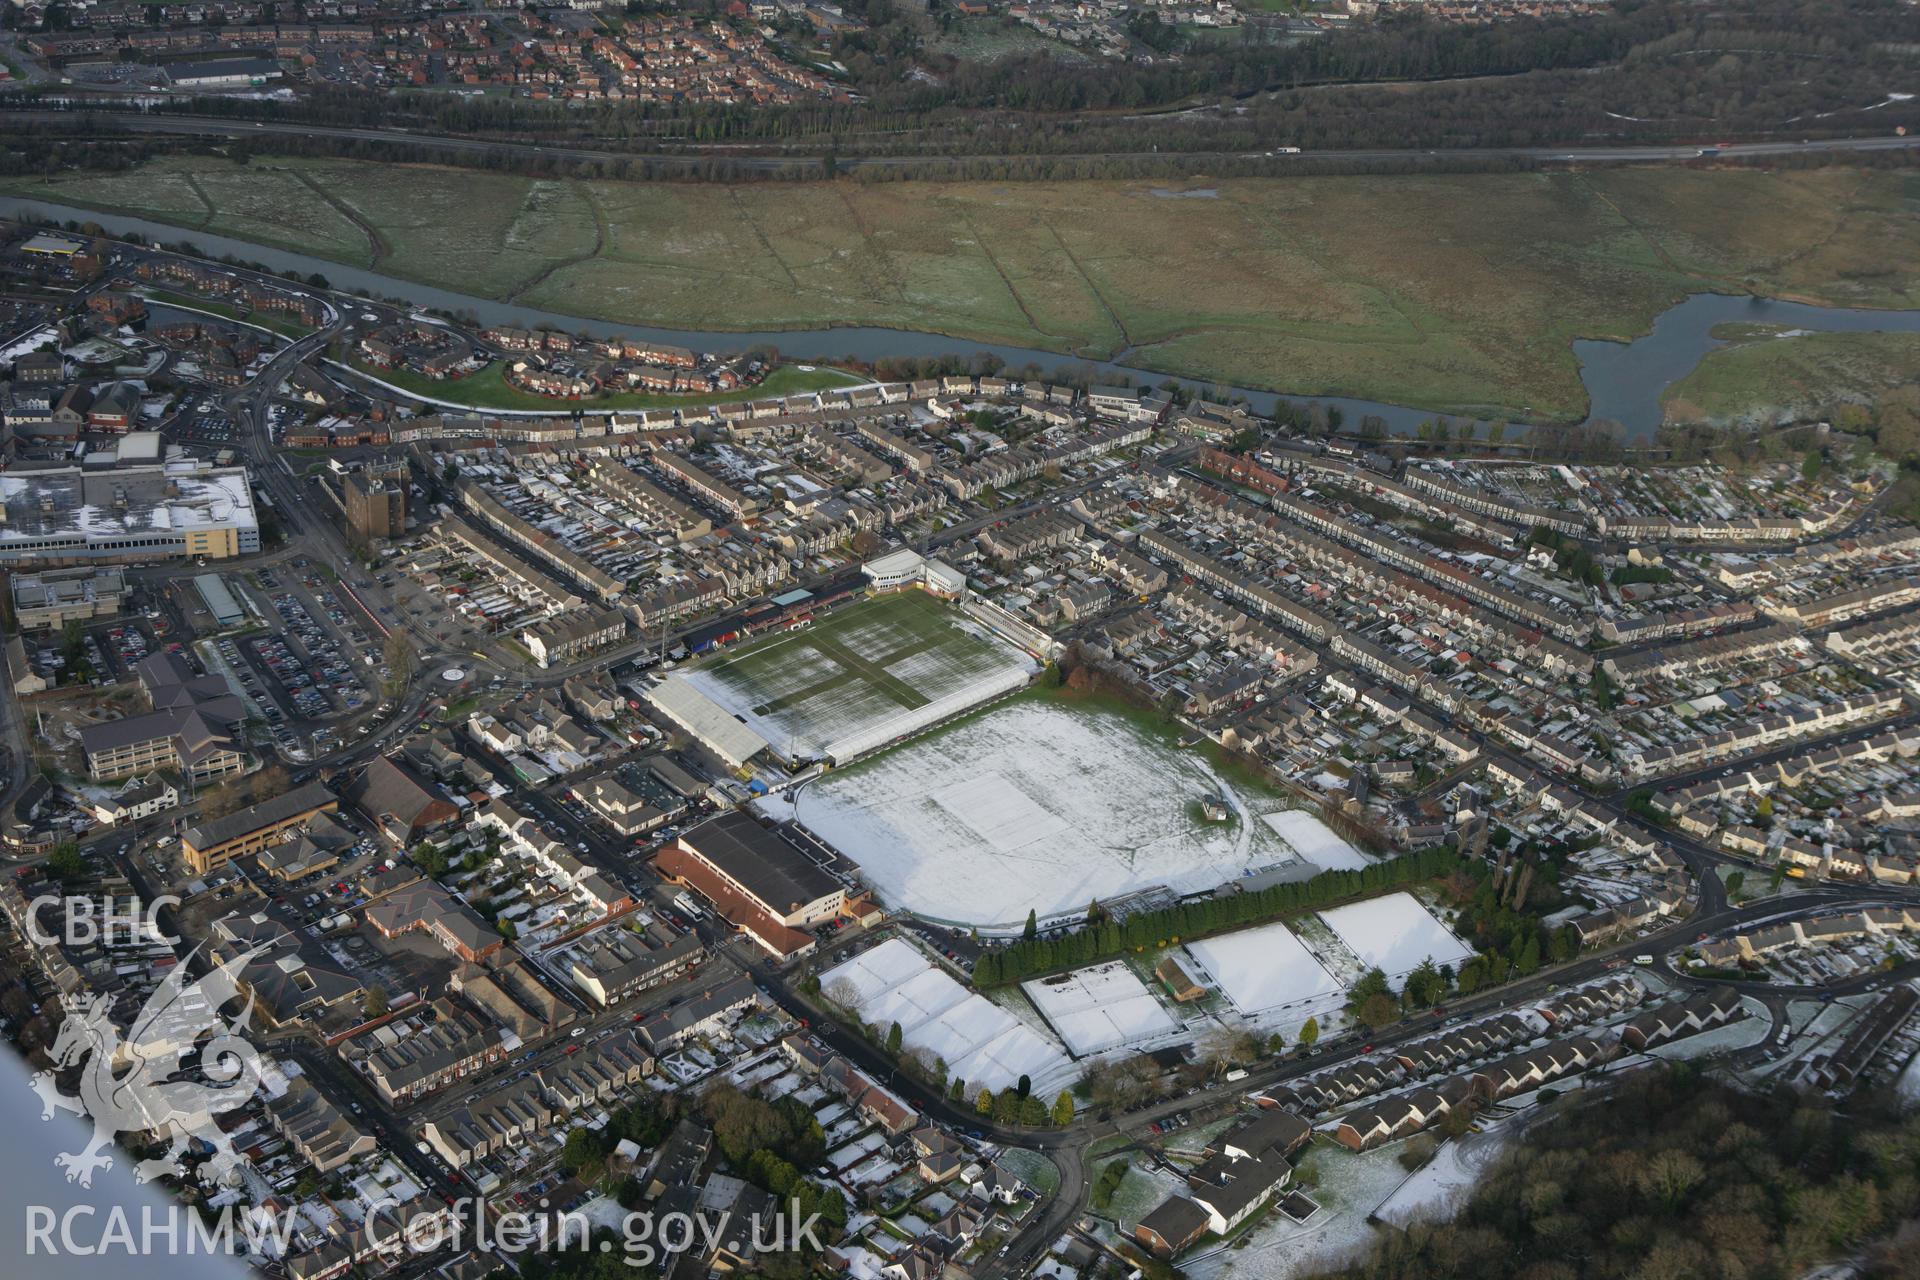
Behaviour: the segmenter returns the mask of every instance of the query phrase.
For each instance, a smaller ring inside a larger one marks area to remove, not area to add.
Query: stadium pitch
[[[783,632],[732,651],[689,672],[686,679],[717,706],[749,725],[786,758],[827,758],[844,762],[1027,683],[1034,667],[1028,656],[994,637],[950,605],[919,591],[904,591],[840,609],[799,630]]]

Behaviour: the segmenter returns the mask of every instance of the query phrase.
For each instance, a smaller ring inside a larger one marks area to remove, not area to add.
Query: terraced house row
[[[1327,644],[1340,630],[1334,622],[1311,608],[1293,601],[1266,584],[1252,580],[1238,567],[1195,548],[1173,536],[1156,530],[1147,530],[1140,534],[1138,542],[1143,549],[1175,566],[1198,582],[1208,586],[1320,644]]]
[[[1624,684],[1635,686],[1673,677],[1690,677],[1801,648],[1801,634],[1785,624],[1774,624],[1605,658],[1601,663],[1611,677]]]
[[[1499,1102],[1571,1077],[1629,1053],[1636,1053],[1743,1018],[1746,1014],[1739,995],[1730,987],[1651,1009],[1599,1034],[1567,1037],[1506,1056],[1433,1084],[1399,1093],[1346,1114],[1332,1130],[1336,1140],[1354,1150],[1368,1150],[1438,1125],[1460,1107]]]
[[[684,542],[707,535],[713,530],[711,519],[687,501],[668,492],[618,459],[604,457],[595,459],[588,468],[589,481],[609,497],[662,524],[678,542]]]
[[[1828,633],[1823,643],[1830,652],[1846,658],[1864,659],[1920,639],[1920,609],[1903,611],[1884,618]]]
[[[873,484],[884,480],[893,474],[892,468],[878,457],[820,423],[813,423],[808,428],[805,439],[815,452],[826,460],[826,465],[848,476],[858,485]]]
[[[1454,506],[1527,529],[1539,527],[1570,536],[1582,536],[1588,532],[1588,522],[1581,513],[1555,507],[1545,507],[1516,502],[1503,495],[1491,493],[1461,484],[1433,469],[1409,467],[1404,482],[1408,490],[1440,499]]]
[[[1768,597],[1760,602],[1763,611],[1785,623],[1809,629],[1830,625],[1865,615],[1911,604],[1920,599],[1920,575],[1884,578],[1855,589],[1805,600],[1781,600]]]
[[[1835,497],[1798,516],[1721,519],[1608,511],[1602,503],[1582,496],[1578,509],[1544,507],[1465,485],[1434,468],[1409,467],[1405,479],[1406,488],[1522,528],[1543,528],[1576,538],[1594,534],[1619,541],[1642,542],[1657,546],[1678,542],[1759,543],[1791,541],[1828,532],[1856,514],[1858,507],[1849,499]]]
[[[1672,789],[1662,792],[1651,801],[1656,811],[1696,834],[1710,835],[1717,824],[1709,817],[1699,813],[1708,804],[1779,786],[1797,787],[1845,765],[1911,758],[1920,752],[1920,728],[1908,727],[1776,761],[1732,771],[1723,776],[1707,778],[1683,789]]]
[[[1729,969],[1756,962],[1776,951],[1813,945],[1920,931],[1920,909],[1891,906],[1876,907],[1823,914],[1773,925],[1698,944],[1696,951],[1702,963],[1717,968]]]
[[[1450,588],[1452,584],[1469,581],[1500,598],[1520,602],[1534,618],[1553,616],[1552,612],[1473,575],[1453,572],[1454,567],[1403,547],[1406,558],[1444,567],[1446,585],[1436,582],[1433,574],[1414,574],[1386,567],[1386,557],[1378,553],[1385,541],[1323,509],[1302,502],[1283,509],[1275,498],[1275,514],[1188,475],[1174,477],[1175,488],[1182,500],[1221,519],[1279,553],[1329,571],[1355,586],[1380,591],[1500,646],[1515,656],[1537,660],[1553,671],[1590,672],[1592,657],[1549,633],[1553,629],[1516,623],[1472,602]],[[1361,551],[1295,527],[1279,517],[1304,515],[1322,529],[1338,528],[1366,535]],[[1565,630],[1578,634],[1586,623],[1568,624]]]
[[[1446,561],[1377,530],[1363,527],[1314,503],[1284,495],[1275,495],[1268,500],[1275,512],[1358,550],[1371,559],[1389,564],[1526,623],[1539,630],[1575,643],[1584,642],[1591,628],[1584,616],[1572,615],[1563,607],[1543,604],[1487,580],[1463,566]]]
[[[1644,613],[1628,617],[1609,615],[1600,621],[1597,630],[1600,637],[1613,644],[1628,645],[1663,639],[1683,637],[1747,624],[1758,618],[1758,611],[1746,601],[1717,602],[1694,609]]]
[[[1062,466],[1087,461],[1115,450],[1146,442],[1152,435],[1153,423],[1143,422],[1092,430],[1067,441],[1037,449],[1017,445],[993,454],[979,462],[948,468],[934,474],[934,479],[959,500],[971,500],[990,489],[1016,484],[1038,475],[1051,466]]]
[[[1905,560],[1920,551],[1920,528],[1910,525],[1897,525],[1854,537],[1846,537],[1803,547],[1790,554],[1757,558],[1736,557],[1723,559],[1714,572],[1719,583],[1736,590],[1756,590],[1773,583],[1810,579],[1839,568],[1856,565],[1860,562],[1887,559]]]
[[[1836,731],[1845,726],[1889,717],[1903,707],[1903,696],[1899,690],[1881,690],[1852,695],[1783,713],[1747,720],[1715,733],[1658,744],[1632,744],[1616,748],[1616,760],[1629,777],[1640,779],[1685,771],[1761,751],[1792,740]]]
[[[1528,530],[1515,524],[1495,518],[1397,480],[1377,470],[1331,456],[1302,453],[1295,464],[1301,472],[1387,502],[1420,517],[1443,521],[1456,529],[1503,547],[1517,542]],[[1206,450],[1201,464],[1210,470],[1218,470],[1221,461],[1232,456]]]
[[[652,455],[652,464],[677,483],[691,491],[703,501],[718,508],[734,519],[744,518],[761,509],[758,501],[741,493],[688,458],[672,451],[663,450]]]
[[[1215,631],[1223,637],[1228,647],[1245,657],[1263,660],[1290,673],[1303,674],[1317,667],[1317,654],[1287,638],[1279,629],[1261,619],[1250,617],[1192,584],[1183,584],[1168,593],[1164,603],[1176,618]]]
[[[613,604],[624,592],[625,586],[557,539],[525,520],[475,484],[462,482],[458,487],[461,504],[501,536],[550,562],[604,603]]]
[[[583,1051],[542,1065],[525,1078],[512,1080],[480,1095],[451,1102],[421,1124],[422,1138],[450,1164],[461,1169],[481,1159],[525,1144],[576,1110],[611,1101],[638,1085],[653,1071],[653,1058],[626,1036],[612,1036],[589,1043]]]

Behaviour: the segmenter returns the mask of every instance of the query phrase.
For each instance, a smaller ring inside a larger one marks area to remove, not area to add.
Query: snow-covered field
[[[1276,1212],[1269,1211],[1238,1247],[1208,1249],[1182,1258],[1180,1268],[1195,1280],[1281,1280],[1330,1268],[1371,1246],[1379,1235],[1366,1219],[1407,1177],[1395,1158],[1401,1148],[1398,1144],[1358,1154],[1311,1147],[1307,1155],[1318,1174],[1317,1184],[1306,1191],[1324,1209],[1301,1225]]]
[[[1015,929],[1032,909],[1042,917],[1084,912],[1089,902],[1161,884],[1181,893],[1206,889],[1253,869],[1294,861],[1293,849],[1252,810],[1280,802],[1239,792],[1198,753],[1180,751],[1151,737],[1119,713],[1023,700],[809,784],[794,803],[795,817],[857,862],[886,903],[944,921]],[[1191,809],[1207,791],[1225,795],[1238,821],[1204,824]]]
[[[997,1091],[1028,1075],[1035,1091],[1049,1095],[1077,1074],[1060,1048],[992,1002],[967,990],[908,942],[893,937],[822,974],[823,994],[856,1010],[863,1021],[885,1028],[898,1021],[906,1048],[925,1051],[946,1060],[950,1077],[966,1080],[969,1093],[984,1088]]]
[[[904,592],[840,610],[804,630],[776,634],[686,672],[686,680],[727,713],[741,719],[786,756],[849,759],[1026,684],[1034,665],[1026,655],[993,637],[950,606],[917,592]]]
[[[1436,964],[1454,964],[1474,954],[1410,893],[1400,892],[1320,912],[1320,917],[1365,964],[1382,970],[1391,978],[1404,976],[1430,957]]]
[[[1384,1221],[1403,1228],[1417,1221],[1438,1220],[1453,1216],[1471,1197],[1474,1187],[1506,1150],[1511,1137],[1503,1123],[1443,1144],[1428,1163],[1415,1172],[1384,1201],[1375,1212]]]
[[[1023,983],[1025,994],[1075,1056],[1084,1056],[1124,1045],[1143,1044],[1184,1030],[1181,1023],[1161,1004],[1133,970],[1123,962],[1114,962]]]
[[[1649,1056],[1676,1061],[1692,1060],[1719,1053],[1732,1052],[1757,1045],[1775,1031],[1771,1014],[1765,1003],[1752,996],[1744,996],[1741,1001],[1747,1015],[1739,1020],[1647,1050]]]
[[[1172,1196],[1189,1194],[1189,1188],[1183,1178],[1170,1169],[1133,1163],[1104,1209],[1095,1211],[1129,1230],[1161,1203]]]
[[[1313,815],[1303,810],[1283,810],[1264,814],[1262,820],[1303,858],[1323,870],[1355,870],[1365,868],[1371,860],[1354,848]]]
[[[1186,949],[1213,986],[1217,986],[1243,1016],[1254,1018],[1287,1009],[1303,1019],[1342,994],[1342,985],[1304,946],[1286,925],[1278,923],[1239,931],[1188,944]]]

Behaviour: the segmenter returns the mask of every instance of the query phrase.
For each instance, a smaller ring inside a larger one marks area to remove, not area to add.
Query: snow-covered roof
[[[743,764],[770,746],[766,739],[728,713],[683,676],[675,673],[648,694],[650,702],[731,764]]]

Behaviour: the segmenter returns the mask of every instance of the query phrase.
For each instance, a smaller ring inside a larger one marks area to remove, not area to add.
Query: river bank
[[[1308,395],[1268,386],[1232,385],[1167,375],[1146,362],[1153,348],[1122,348],[1132,359],[1079,359],[1045,348],[976,341],[927,329],[845,326],[737,331],[624,324],[452,290],[316,256],[141,217],[16,196],[0,198],[0,215],[35,221],[96,223],[110,234],[184,247],[202,256],[257,262],[277,272],[321,276],[337,291],[401,299],[416,308],[472,318],[481,324],[548,325],[586,333],[629,336],[719,352],[772,345],[790,359],[822,362],[910,357],[966,357],[989,353],[1013,369],[1065,370],[1100,382],[1177,382],[1199,395],[1243,398],[1262,413],[1283,401],[1337,408],[1350,429],[1369,416],[1380,420],[1389,433],[1410,435],[1436,414],[1428,408],[1350,397]],[[1712,332],[1722,325],[1772,326],[1813,333],[1920,333],[1920,310],[1825,307],[1725,293],[1694,293],[1658,314],[1647,331],[1626,341],[1575,339],[1570,343],[1589,407],[1588,422],[1616,422],[1628,442],[1649,440],[1663,421],[1662,395],[1726,343]],[[1282,342],[1272,349],[1273,367],[1286,368],[1288,347]],[[1517,425],[1555,419],[1521,414],[1510,418]]]

